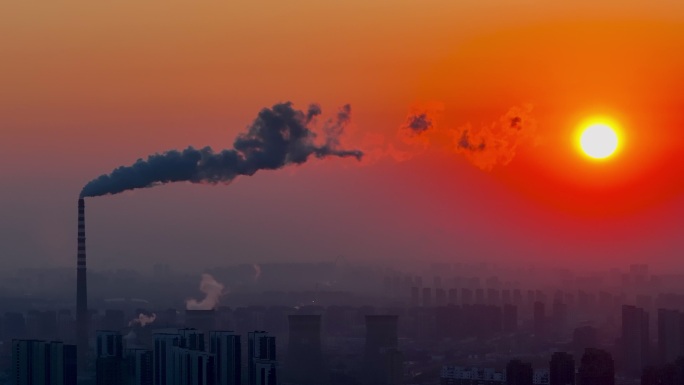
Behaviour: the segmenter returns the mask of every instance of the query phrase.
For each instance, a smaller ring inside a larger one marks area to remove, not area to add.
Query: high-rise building
[[[264,366],[271,364],[275,367],[277,367],[276,356],[276,348],[275,337],[268,335],[268,333],[264,331],[256,331],[248,333],[248,385],[258,385],[260,371],[266,367]],[[276,373],[274,372],[270,378],[276,378]]]
[[[77,345],[63,345],[63,359],[64,383],[65,385],[77,383]]]
[[[206,352],[179,347],[172,348],[174,365],[174,385],[214,385],[215,371],[215,360],[214,355]]]
[[[205,338],[204,333],[196,329],[192,328],[185,328],[180,330],[179,328],[178,333],[180,337],[179,347],[186,349],[198,351],[205,351]]]
[[[122,337],[120,333],[112,331],[103,331],[99,330],[96,334],[97,339],[96,344],[96,385],[120,385],[123,381],[123,348]]]
[[[587,348],[583,354],[578,372],[577,380],[580,385],[615,385],[615,377],[614,364],[611,354],[603,350],[591,348]]]
[[[313,385],[324,384],[328,382],[325,376],[324,364],[322,358],[321,329],[321,319],[320,315],[288,315],[289,331],[288,352],[286,366],[287,372],[283,374],[290,382],[303,385]]]
[[[649,355],[649,346],[650,342],[649,335],[649,322],[648,313],[642,309],[629,305],[622,305],[622,326],[621,341],[624,365],[627,372],[633,376],[637,377],[641,375],[644,368],[648,363]]]
[[[546,325],[545,306],[543,302],[539,301],[535,301],[533,307],[533,326],[535,335],[539,336],[543,336],[546,331]]]
[[[231,331],[212,331],[210,334],[210,351],[215,357],[216,385],[242,385],[241,350],[241,340],[239,335]]]
[[[676,310],[662,309],[658,309],[658,346],[659,360],[661,364],[674,362],[682,353],[682,317],[680,312]]]
[[[575,385],[575,365],[574,358],[569,353],[563,352],[557,352],[552,355],[550,363],[549,374],[550,372],[550,385]]]
[[[374,315],[370,316],[366,316],[366,338],[364,359],[366,379],[374,385],[389,385],[400,384],[402,380],[403,366],[403,357],[398,350],[398,316],[394,315]]]
[[[96,357],[122,357],[123,347],[122,336],[119,332],[99,330],[96,333]]]
[[[61,342],[48,342],[40,340],[12,340],[12,383],[16,385],[41,385],[45,384],[56,385],[67,385],[74,384],[76,379],[76,350],[74,346],[65,345]]]
[[[154,362],[153,375],[154,385],[175,385],[174,380],[175,371],[174,368],[174,349],[180,345],[180,335],[173,333],[158,333],[154,335],[154,349],[153,364]]]
[[[153,385],[153,352],[145,349],[128,349],[124,351],[124,372],[123,385]]]
[[[507,363],[506,369],[506,385],[533,385],[533,381],[534,373],[531,363],[524,363],[519,360],[512,360]]]
[[[277,385],[277,365],[276,361],[266,360],[259,360],[255,365],[255,385]]]

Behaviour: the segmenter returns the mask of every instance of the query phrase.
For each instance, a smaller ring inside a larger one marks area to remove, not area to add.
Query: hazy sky
[[[365,160],[329,158],[239,178],[229,185],[209,186],[180,183],[87,200],[88,264],[94,268],[136,266],[145,268],[164,260],[176,266],[209,266],[242,262],[288,260],[332,260],[339,255],[358,260],[487,260],[606,267],[645,259],[654,265],[683,267],[679,257],[684,250],[679,231],[684,205],[681,177],[684,112],[684,4],[680,1],[576,1],[561,5],[536,1],[205,1],[120,1],[107,3],[86,1],[55,2],[11,1],[0,3],[0,252],[5,266],[72,266],[76,255],[76,200],[83,185],[97,176],[154,153],[191,146],[229,148],[263,108],[288,100],[303,111],[313,102],[321,104],[324,119],[349,102],[353,117],[341,145],[366,151]],[[456,148],[462,130],[495,137],[515,106],[525,113],[526,137],[514,138],[516,149],[483,170],[479,153]],[[600,163],[590,161],[576,149],[576,131],[583,121],[597,115],[608,116],[620,125],[622,145],[614,159]],[[407,116],[424,114],[432,126],[422,134],[409,134]]]

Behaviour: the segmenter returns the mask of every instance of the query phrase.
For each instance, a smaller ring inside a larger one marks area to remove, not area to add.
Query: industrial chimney
[[[86,260],[85,214],[85,208],[84,199],[80,198],[78,202],[78,237],[77,260],[77,318],[76,329],[78,364],[78,370],[82,371],[86,369],[88,346],[88,318],[87,295]]]

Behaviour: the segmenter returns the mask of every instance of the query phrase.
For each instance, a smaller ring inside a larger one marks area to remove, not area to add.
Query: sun
[[[583,131],[580,137],[580,146],[584,153],[590,157],[596,159],[604,159],[609,157],[614,154],[618,147],[619,141],[617,133],[610,125],[603,123],[595,123],[587,126]]]

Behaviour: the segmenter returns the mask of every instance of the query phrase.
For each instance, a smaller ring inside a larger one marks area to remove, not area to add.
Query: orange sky
[[[210,2],[148,1],[41,3],[30,1],[6,2],[0,5],[0,176],[10,187],[3,202],[8,217],[19,215],[11,208],[28,206],[25,192],[41,180],[53,180],[67,203],[87,180],[151,153],[190,145],[227,147],[263,107],[290,100],[300,108],[317,101],[328,114],[347,102],[353,106],[353,125],[345,142],[348,147],[363,146],[374,136],[386,145],[397,142],[397,132],[413,106],[440,104],[438,127],[446,129],[493,122],[513,106],[532,104],[539,143],[520,146],[512,162],[477,177],[488,182],[540,210],[589,217],[644,215],[647,210],[658,210],[679,199],[684,101],[684,3],[673,1],[603,1],[599,6],[588,0],[556,5],[527,1],[481,1]],[[593,115],[608,115],[621,124],[623,143],[618,156],[599,165],[578,154],[573,137],[579,123]],[[427,178],[443,179],[454,165],[471,167],[462,155],[437,151],[419,151]],[[54,243],[68,251],[71,233],[53,235]],[[382,163],[362,167],[360,173],[374,174],[373,167],[392,167]],[[42,220],[49,224],[61,223],[57,215],[45,214]],[[21,253],[17,244],[5,252]]]

